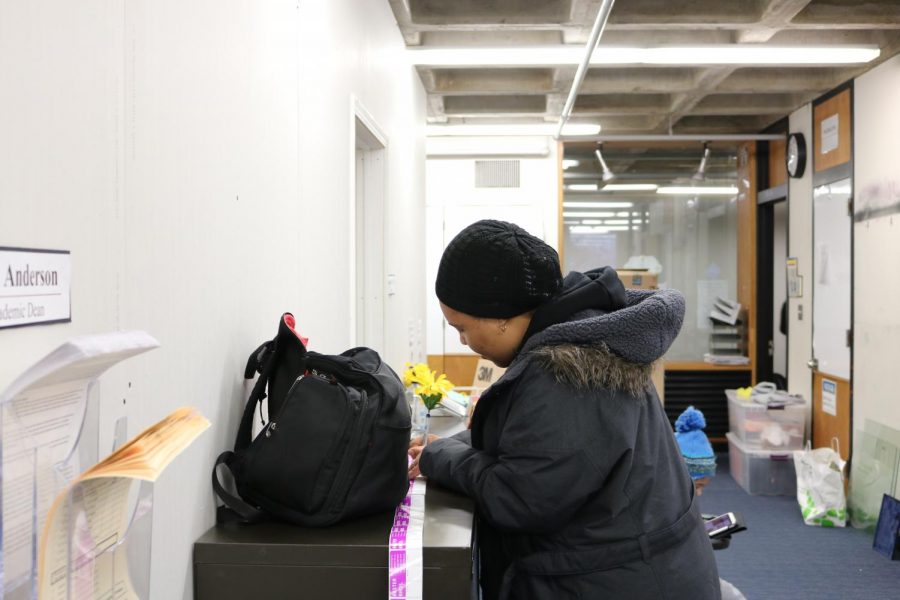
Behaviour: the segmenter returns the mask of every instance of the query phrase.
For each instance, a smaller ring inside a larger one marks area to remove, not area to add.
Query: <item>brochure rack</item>
[[[61,553],[55,562],[51,556],[44,556],[48,572],[40,574],[39,595],[41,599],[64,600],[88,600],[97,598],[138,599],[149,598],[153,483],[127,478],[102,478],[79,482],[68,491],[57,515],[64,540],[61,544],[48,543],[48,552],[54,547]]]
[[[104,478],[73,483],[81,472],[98,462],[97,432],[98,426],[97,378],[119,361],[157,347],[159,343],[145,332],[119,332],[71,339],[29,368],[0,394],[0,550],[0,598],[6,600],[120,598],[148,598],[152,485],[132,479]],[[44,527],[52,514],[54,527]],[[114,591],[104,597],[103,590]]]

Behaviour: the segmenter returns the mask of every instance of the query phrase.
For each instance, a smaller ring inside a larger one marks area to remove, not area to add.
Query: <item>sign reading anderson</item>
[[[71,258],[70,251],[0,247],[0,328],[71,321]]]

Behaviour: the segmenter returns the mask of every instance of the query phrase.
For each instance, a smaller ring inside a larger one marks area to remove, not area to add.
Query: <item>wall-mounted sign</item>
[[[789,257],[786,261],[788,297],[794,298],[797,297],[802,297],[802,285],[803,277],[798,274],[798,259],[794,257]]]
[[[0,247],[0,328],[4,328],[71,321],[71,257],[69,251],[13,248]]]
[[[823,412],[837,417],[837,405],[836,390],[837,384],[833,381],[826,379],[822,379],[822,408]]]
[[[823,119],[820,126],[821,130],[821,153],[825,154],[837,149],[839,145],[839,115],[835,114],[827,118]]]

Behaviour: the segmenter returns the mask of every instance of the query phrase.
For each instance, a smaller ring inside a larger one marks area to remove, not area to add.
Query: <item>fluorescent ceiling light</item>
[[[566,190],[579,191],[595,191],[599,188],[597,184],[570,184],[566,186]]]
[[[630,221],[626,219],[607,219],[606,221],[605,219],[605,224],[610,225],[626,225],[630,224]]]
[[[711,186],[671,186],[669,187],[661,187],[657,189],[657,194],[690,195],[735,195],[738,191],[736,186],[713,187]]]
[[[590,217],[588,218],[611,217],[615,214],[611,212],[572,212],[567,211],[563,212],[563,218],[569,218]]]
[[[657,189],[659,185],[653,184],[642,184],[638,183],[634,184],[618,183],[611,184],[608,184],[603,187],[601,191],[653,191]]]
[[[587,226],[581,225],[579,226],[570,226],[569,229],[571,233],[588,234],[604,234],[609,233],[609,229],[604,227],[596,226]]]
[[[595,49],[590,61],[592,65],[645,64],[681,64],[690,65],[713,64],[773,64],[777,65],[834,64],[856,64],[869,62],[880,56],[881,50],[876,45],[786,46],[772,46],[757,44],[730,44],[726,45],[634,47],[615,47],[601,46]],[[521,48],[510,47],[504,48],[423,48],[407,50],[413,65],[436,67],[469,66],[553,66],[580,65],[584,50],[583,45],[558,45],[552,46]]]
[[[629,231],[629,226],[601,226],[579,225],[575,226],[569,226],[570,232],[575,233],[603,234],[615,231]]]
[[[609,202],[597,201],[595,202],[564,202],[562,207],[567,208],[581,209],[590,208],[597,208],[601,209],[608,208],[631,208],[634,204],[631,202]]]
[[[801,46],[728,45],[727,45],[718,46],[650,48],[646,49],[648,54],[646,62],[654,64],[776,64],[780,65],[795,64],[850,64],[870,62],[880,55],[880,49],[876,46],[823,46],[819,47]]]
[[[470,124],[448,125],[427,125],[425,134],[430,137],[443,136],[513,136],[546,135],[556,136],[557,125],[552,123],[523,123],[519,124]],[[563,135],[571,136],[588,135],[597,135],[602,128],[597,124],[574,123],[566,125],[563,129]]]
[[[550,141],[545,136],[515,137],[479,137],[444,136],[426,138],[426,157],[471,157],[482,156],[515,157],[547,157],[550,152]]]
[[[566,170],[570,168],[578,166],[580,163],[580,161],[572,159],[564,159],[562,162],[562,167],[565,171]]]

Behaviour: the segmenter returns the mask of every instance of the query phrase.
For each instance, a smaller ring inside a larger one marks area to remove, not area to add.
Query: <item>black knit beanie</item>
[[[493,220],[483,220],[472,224],[461,231],[449,244],[442,255],[435,286],[438,299],[450,308],[471,316],[489,318],[507,318],[519,315],[534,309],[552,297],[561,288],[562,278],[558,255],[553,248],[515,224]]]

